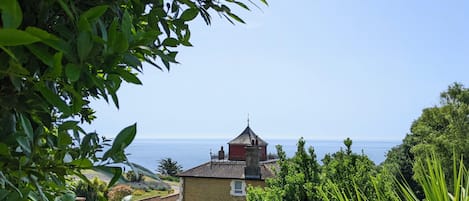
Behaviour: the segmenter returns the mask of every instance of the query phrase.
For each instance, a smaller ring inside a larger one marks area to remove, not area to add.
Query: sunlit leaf
[[[41,40],[37,37],[36,37],[25,31],[18,30],[14,29],[0,29],[0,46],[12,46],[25,45],[40,41]]]

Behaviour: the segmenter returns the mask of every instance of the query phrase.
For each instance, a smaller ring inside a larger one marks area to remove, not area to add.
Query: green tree
[[[343,190],[347,196],[353,198],[353,200],[359,200],[356,196],[354,186],[359,186],[362,193],[368,195],[368,199],[376,198],[375,187],[372,181],[372,178],[377,176],[377,169],[373,162],[365,155],[353,153],[351,148],[352,144],[352,140],[348,138],[344,140],[344,145],[347,147],[345,151],[342,149],[335,153],[326,155],[322,161],[323,162],[322,171],[322,176],[323,184],[322,188],[327,189],[324,191],[333,191],[331,184]]]
[[[320,184],[320,167],[316,159],[316,155],[313,147],[309,147],[307,152],[305,148],[305,140],[301,137],[297,144],[297,150],[294,156],[290,159],[287,158],[285,153],[280,145],[276,146],[279,158],[278,165],[280,166],[276,172],[276,177],[266,180],[267,187],[263,189],[259,187],[255,188],[251,187],[248,190],[247,199],[253,201],[276,200],[294,201],[315,200],[319,199],[318,187]]]
[[[165,158],[161,160],[160,159],[159,164],[157,169],[157,173],[158,172],[163,175],[174,176],[172,177],[177,176],[178,173],[182,172],[182,166],[177,163],[177,161],[175,161],[170,158]]]
[[[425,159],[429,152],[434,152],[438,157],[441,162],[448,184],[451,185],[452,175],[453,154],[466,156],[469,155],[469,89],[465,88],[462,84],[454,83],[448,87],[448,89],[440,94],[440,105],[424,109],[420,117],[414,121],[410,129],[410,133],[405,138],[402,144],[392,149],[388,154],[385,164],[395,167],[397,175],[400,171],[404,178],[411,184],[417,184],[416,180],[410,179],[416,177],[415,168],[412,168],[414,162]],[[411,185],[419,198],[423,198],[423,192],[420,185]],[[468,167],[468,160],[466,160],[464,165]]]
[[[190,0],[107,0],[85,1],[63,0],[1,0],[0,5],[0,179],[0,199],[19,200],[51,200],[67,193],[66,175],[75,175],[87,181],[79,170],[92,169],[114,173],[110,185],[114,184],[122,174],[122,170],[114,163],[128,163],[124,150],[132,141],[136,133],[136,124],[132,125],[122,130],[104,154],[98,154],[110,141],[93,132],[87,132],[80,127],[80,123],[90,123],[96,118],[90,104],[91,99],[111,100],[119,108],[119,102],[117,93],[122,83],[142,84],[137,75],[143,71],[143,62],[148,63],[160,69],[169,69],[171,63],[176,63],[177,48],[181,46],[191,46],[189,22],[200,16],[209,25],[212,21],[210,12],[216,13],[230,21],[244,22],[229,9],[233,5],[248,9],[244,3],[236,1]]]

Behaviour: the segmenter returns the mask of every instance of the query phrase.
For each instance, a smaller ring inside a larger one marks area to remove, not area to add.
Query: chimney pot
[[[219,152],[218,153],[218,160],[224,160],[225,154],[223,148],[223,146],[221,146],[221,148]]]

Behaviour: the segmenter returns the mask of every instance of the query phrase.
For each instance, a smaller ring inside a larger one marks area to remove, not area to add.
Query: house
[[[257,186],[265,186],[265,179],[269,178],[274,176],[273,171],[277,164],[275,160],[268,160],[267,155],[267,143],[254,133],[248,125],[242,133],[232,140],[228,142],[228,156],[226,159],[222,145],[217,158],[190,169],[179,174],[181,181],[181,187],[179,197],[179,201],[231,201],[229,200],[239,201],[246,200],[246,189],[248,185]]]

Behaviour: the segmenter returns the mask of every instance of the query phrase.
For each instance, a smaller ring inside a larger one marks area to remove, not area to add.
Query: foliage
[[[106,199],[105,195],[107,194],[107,184],[103,181],[96,177],[94,177],[90,184],[82,180],[78,180],[76,184],[74,184],[74,189],[75,195],[81,197],[85,197],[87,201],[88,200],[94,201],[95,200],[104,200]]]
[[[305,148],[305,142],[303,138],[298,140],[297,151],[292,159],[287,159],[285,153],[280,145],[277,145],[277,150],[279,158],[278,165],[279,163],[279,168],[276,173],[276,177],[267,180],[267,187],[263,189],[259,187],[255,188],[251,187],[248,190],[247,199],[252,201],[273,200],[318,200],[319,196],[317,189],[320,183],[320,179],[319,175],[320,169],[319,165],[316,159],[316,155],[313,147],[309,147],[307,152]]]
[[[143,173],[140,173],[140,171],[137,175],[135,172],[136,171],[131,170],[127,172],[126,172],[125,176],[127,180],[129,180],[131,182],[140,182],[144,180]]]
[[[334,184],[340,189],[346,189],[345,193],[351,198],[355,195],[353,187],[356,183],[364,193],[374,198],[378,195],[374,195],[374,186],[370,178],[377,175],[377,170],[374,164],[366,155],[353,153],[351,147],[353,142],[348,138],[344,140],[344,145],[346,146],[346,150],[341,150],[331,155],[327,153],[322,162],[323,162],[322,171],[322,178],[324,182],[323,188],[329,189],[325,191],[332,190],[330,184]],[[359,197],[354,197],[355,201]]]
[[[159,166],[158,164],[157,172],[158,172],[163,175],[166,175],[174,177],[175,176],[179,173],[182,172],[182,166],[177,163],[177,161],[175,161],[170,158],[164,158],[159,161]]]
[[[107,194],[109,201],[121,201],[124,197],[132,194],[132,189],[131,187],[127,185],[120,184],[111,188]]]
[[[159,175],[160,179],[165,181],[178,182],[180,181],[180,178],[178,177],[166,175]]]
[[[469,199],[469,191],[466,190],[469,188],[469,174],[462,160],[458,163],[456,157],[453,159],[452,172],[453,170],[452,183],[453,189],[449,190],[450,186],[446,181],[446,176],[443,170],[442,162],[437,155],[433,154],[430,156],[426,155],[426,158],[415,163],[414,168],[420,175],[415,179],[423,188],[423,198],[418,198],[408,183],[403,180],[394,179],[397,183],[396,187],[387,195],[392,195],[391,197],[387,197],[377,189],[376,190],[375,194],[382,195],[380,196],[369,200],[369,195],[363,192],[358,184],[354,184],[353,187],[354,191],[352,192],[353,196],[340,189],[337,184],[333,183],[329,184],[333,187],[331,191],[325,191],[321,188],[321,193],[325,201],[334,200],[329,198],[331,197],[339,201],[358,200],[367,200],[380,201],[387,200],[398,201],[402,200],[409,201],[417,201],[421,200],[432,201],[464,201]],[[357,198],[359,199],[353,199],[353,197]]]
[[[446,175],[447,182],[451,187],[453,174],[452,175],[453,152],[456,156],[461,155],[469,155],[469,89],[465,88],[462,84],[456,83],[449,86],[447,90],[441,93],[440,98],[440,105],[424,109],[420,117],[414,121],[410,129],[411,133],[406,136],[402,144],[394,148],[389,152],[385,163],[389,166],[394,166],[396,175],[402,172],[404,178],[412,187],[418,198],[423,198],[423,191],[416,181],[412,179],[415,171],[412,167],[414,161],[423,160],[429,152],[434,152],[439,158],[442,164],[443,170]],[[468,166],[469,162],[466,160],[464,165]]]
[[[116,163],[128,163],[124,150],[132,141],[136,133],[136,124],[132,125],[122,130],[104,154],[98,154],[111,142],[95,132],[87,132],[80,127],[80,123],[90,123],[96,118],[90,104],[91,99],[112,100],[118,108],[119,104],[117,93],[122,83],[142,84],[137,75],[143,70],[143,61],[161,69],[170,69],[170,63],[176,63],[177,48],[183,46],[191,46],[190,39],[191,33],[188,23],[200,15],[208,25],[212,22],[210,12],[215,12],[231,21],[244,22],[232,12],[229,6],[233,5],[248,9],[244,3],[231,0],[221,1],[205,0],[201,1],[189,0],[111,0],[89,1],[59,0],[1,0],[0,5],[0,191],[1,199],[20,200],[50,200],[67,193],[66,175],[75,175],[86,181],[80,170],[93,169],[115,174],[109,185],[113,185],[123,173]]]

